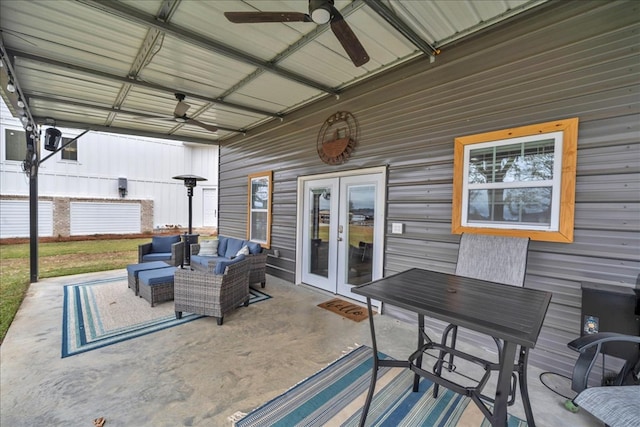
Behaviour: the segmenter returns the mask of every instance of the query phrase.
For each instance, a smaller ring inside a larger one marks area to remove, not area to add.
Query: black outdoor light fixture
[[[184,181],[184,183],[188,190],[187,194],[189,203],[188,204],[189,208],[189,212],[188,216],[189,220],[188,233],[190,236],[192,233],[192,206],[193,188],[196,187],[197,181],[206,181],[207,179],[199,176],[191,175],[181,175],[173,177],[173,179],[182,180]]]

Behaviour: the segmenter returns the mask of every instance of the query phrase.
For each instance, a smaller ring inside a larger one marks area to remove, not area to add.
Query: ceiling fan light
[[[13,81],[11,80],[9,80],[9,82],[6,87],[7,91],[10,93],[15,93],[16,89],[16,87]]]
[[[311,18],[315,23],[320,25],[329,22],[331,18],[331,14],[329,6],[325,5],[319,7],[311,12]]]

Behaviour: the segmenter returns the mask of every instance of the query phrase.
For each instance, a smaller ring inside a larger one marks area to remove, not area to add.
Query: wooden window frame
[[[452,233],[456,234],[467,233],[473,233],[517,237],[528,237],[533,240],[569,243],[574,240],[575,191],[577,151],[578,117],[542,123],[455,138],[454,146],[454,164],[452,214]],[[465,148],[472,144],[489,143],[494,142],[498,144],[511,139],[555,133],[562,132],[562,149],[560,154],[555,153],[555,159],[561,161],[561,176],[558,184],[553,186],[553,191],[560,191],[560,200],[557,206],[558,223],[557,230],[549,230],[529,229],[522,227],[515,228],[501,227],[493,227],[488,223],[481,226],[471,226],[463,224],[463,201],[465,161]]]
[[[270,249],[271,233],[272,215],[273,171],[266,171],[248,175],[248,188],[247,211],[247,226],[246,235],[247,240],[258,243],[265,249]],[[252,234],[252,230],[253,212],[265,212],[265,208],[258,209],[254,209],[252,201],[254,195],[253,192],[253,181],[267,179],[267,209],[266,207],[267,219],[266,240],[256,240]]]

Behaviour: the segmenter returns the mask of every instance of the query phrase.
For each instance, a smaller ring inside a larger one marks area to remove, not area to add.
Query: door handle
[[[339,233],[343,233],[343,226],[341,225],[339,225],[338,230]]]
[[[338,242],[339,240],[339,242],[343,240],[342,237],[338,237],[337,240]]]

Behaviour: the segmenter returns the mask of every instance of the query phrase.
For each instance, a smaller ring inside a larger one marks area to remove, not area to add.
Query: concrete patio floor
[[[359,344],[370,345],[369,322],[354,322],[315,306],[334,296],[306,286],[299,286],[268,276],[265,290],[273,299],[241,308],[226,316],[224,325],[217,326],[214,318],[205,318],[99,349],[61,359],[61,334],[64,285],[102,278],[124,276],[124,270],[105,272],[46,279],[32,285],[0,349],[0,425],[4,427],[37,426],[92,426],[94,418],[105,417],[106,427],[127,426],[232,426],[227,418],[238,411],[247,412],[278,395],[325,366]],[[603,425],[585,413],[571,414],[563,408],[563,399],[544,387],[538,378],[541,370],[529,367],[529,386],[536,424],[543,427],[590,427]],[[396,358],[405,358],[412,351],[416,341],[415,326],[384,315],[375,318],[380,350]],[[524,419],[519,400],[508,411]]]

